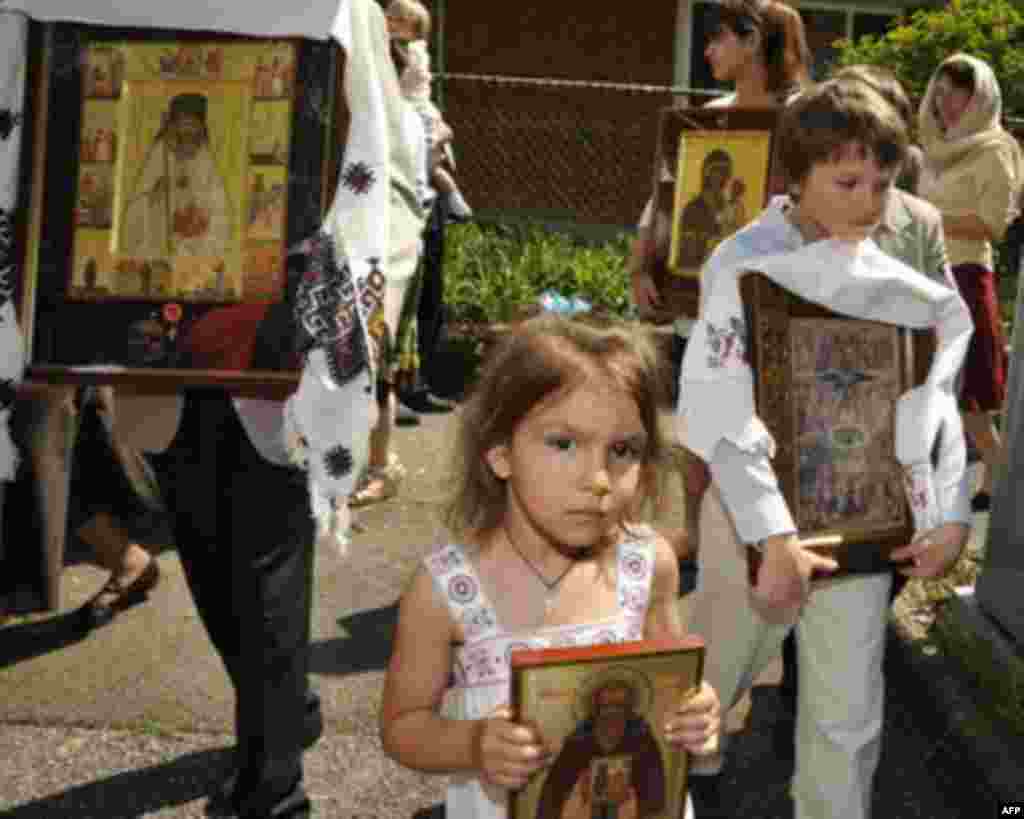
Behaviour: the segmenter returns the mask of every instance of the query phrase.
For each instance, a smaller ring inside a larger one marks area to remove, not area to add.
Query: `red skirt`
[[[996,290],[996,277],[992,270],[976,263],[964,263],[953,267],[952,272],[961,294],[969,309],[974,323],[974,331],[963,366],[963,381],[960,399],[961,409],[968,411],[1001,411],[1005,399],[1008,362],[1006,343]]]

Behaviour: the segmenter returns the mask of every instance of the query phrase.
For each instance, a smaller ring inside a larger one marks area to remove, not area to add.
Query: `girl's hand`
[[[970,529],[966,524],[950,523],[928,531],[912,543],[894,550],[891,554],[892,561],[898,563],[910,560],[910,566],[900,568],[901,573],[909,577],[924,578],[940,577],[948,572],[959,557],[967,541]]]
[[[753,606],[766,621],[775,623],[790,622],[796,619],[810,592],[810,578],[815,571],[830,573],[837,569],[838,565],[834,560],[821,556],[802,546],[796,535],[785,535],[768,538],[764,545],[762,562],[758,573],[757,582],[752,592]]]
[[[529,726],[513,722],[512,710],[503,705],[489,717],[478,721],[474,739],[474,761],[484,780],[492,784],[511,789],[522,788],[532,775],[550,762],[551,752],[544,744],[538,732]]]
[[[714,689],[706,682],[702,682],[698,690],[681,702],[675,712],[670,715],[664,727],[665,738],[672,746],[681,746],[694,755],[705,755],[717,752],[721,719],[719,699]]]

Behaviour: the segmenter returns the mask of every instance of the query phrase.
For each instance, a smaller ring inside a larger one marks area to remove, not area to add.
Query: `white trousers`
[[[869,819],[873,781],[879,758],[883,715],[884,685],[882,670],[891,575],[880,574],[817,583],[795,626],[799,667],[795,772],[791,790],[795,805],[795,819]],[[714,485],[704,495],[700,524],[699,571],[689,630],[706,639],[705,678],[715,688],[725,710],[735,704],[772,660],[779,655],[782,640],[792,626],[768,624],[751,607],[745,552]]]

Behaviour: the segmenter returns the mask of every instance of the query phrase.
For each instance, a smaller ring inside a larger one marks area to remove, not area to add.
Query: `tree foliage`
[[[1003,93],[1004,115],[1016,118],[1024,117],[1024,13],[1020,0],[951,0],[945,7],[916,10],[907,18],[901,18],[882,36],[868,35],[854,41],[843,40],[838,43],[838,65],[864,63],[884,66],[895,72],[912,98],[919,99],[923,96],[930,76],[942,61],[959,50],[984,61],[993,68]]]

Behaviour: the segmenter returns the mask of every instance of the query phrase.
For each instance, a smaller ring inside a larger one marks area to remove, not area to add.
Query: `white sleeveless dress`
[[[506,631],[499,624],[495,609],[488,599],[466,551],[460,545],[447,545],[430,554],[424,561],[455,622],[461,624],[466,642],[455,650],[453,689],[450,693],[450,717],[457,719],[480,719],[510,701],[510,657],[513,650],[596,645],[642,639],[653,575],[655,549],[651,530],[638,530],[635,537],[626,536],[617,546],[617,581],[619,612],[616,616],[592,623],[545,627],[530,630]],[[452,775],[446,798],[446,819],[507,819],[507,790],[483,783],[475,774]],[[687,798],[686,819],[692,819],[692,808]]]

